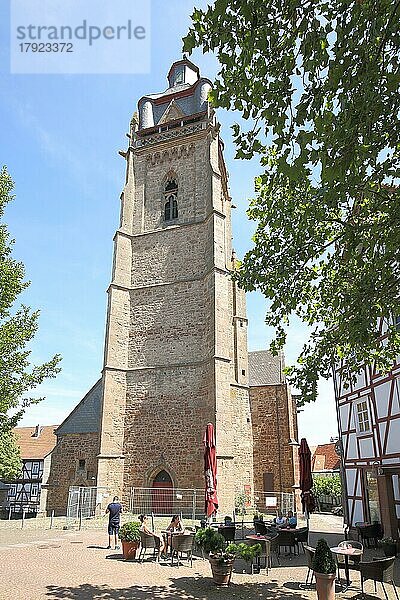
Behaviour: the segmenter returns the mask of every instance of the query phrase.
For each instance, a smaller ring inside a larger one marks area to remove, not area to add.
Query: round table
[[[348,549],[342,546],[331,547],[331,552],[337,555],[344,556],[345,562],[344,561],[345,568],[346,580],[347,586],[350,586],[349,565],[349,557],[356,556],[360,556],[364,553],[361,549],[352,547],[350,541]]]

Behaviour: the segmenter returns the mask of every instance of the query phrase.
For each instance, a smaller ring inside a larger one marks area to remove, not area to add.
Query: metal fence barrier
[[[71,486],[69,489],[68,499],[66,515],[66,523],[67,527],[72,527],[76,525],[81,529],[83,520],[92,519],[101,515],[102,508],[104,504],[104,498],[109,498],[110,493],[106,488],[94,487],[83,487]]]
[[[198,489],[176,489],[164,487],[152,488],[135,488],[131,488],[130,499],[130,512],[136,514],[150,514],[156,517],[169,516],[174,514],[178,514],[185,518],[193,521],[204,518],[204,490]]]

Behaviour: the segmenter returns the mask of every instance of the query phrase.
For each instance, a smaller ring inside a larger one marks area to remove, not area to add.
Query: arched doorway
[[[173,507],[173,483],[171,477],[165,470],[161,470],[155,477],[152,484],[152,512],[156,514],[171,514]]]

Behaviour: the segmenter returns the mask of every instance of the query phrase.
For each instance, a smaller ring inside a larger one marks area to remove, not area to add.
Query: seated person
[[[172,545],[172,534],[177,532],[184,533],[184,528],[179,515],[173,515],[170,523],[166,529],[167,532],[165,538],[165,553],[169,552],[167,547]]]
[[[287,519],[287,523],[290,528],[295,529],[297,526],[297,518],[293,513],[292,511],[288,511]]]
[[[279,510],[277,514],[277,517],[274,518],[274,523],[279,527],[284,527],[287,525],[287,521],[283,514],[281,510]]]
[[[149,529],[148,524],[148,516],[143,514],[138,517],[141,524],[140,530],[148,535],[153,536],[154,538],[156,549],[158,550],[158,554],[157,559],[159,560],[161,553],[164,553],[165,549],[165,545],[163,540],[161,536],[157,535],[156,533]]]
[[[225,516],[224,519],[224,526],[228,526],[229,527],[234,526],[234,524],[231,517],[229,516]]]

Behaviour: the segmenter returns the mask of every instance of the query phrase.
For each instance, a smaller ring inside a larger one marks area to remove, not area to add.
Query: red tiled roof
[[[324,470],[338,470],[340,465],[340,460],[338,456],[335,451],[335,443],[330,443],[328,444],[318,445],[315,450],[313,454],[312,461],[312,468],[313,472],[323,471]]]
[[[25,460],[30,459],[42,459],[53,449],[57,442],[57,439],[53,431],[59,426],[57,425],[52,425],[48,426],[40,426],[40,434],[37,438],[35,435],[36,427],[17,427],[13,430],[16,435],[18,444],[21,450],[21,458]]]

